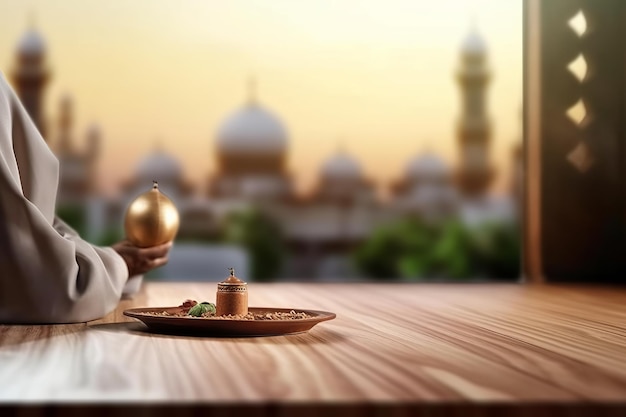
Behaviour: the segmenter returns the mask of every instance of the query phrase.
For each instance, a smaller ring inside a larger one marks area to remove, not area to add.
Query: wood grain
[[[213,301],[216,284],[150,283],[135,300],[123,300],[117,310],[100,321],[64,326],[0,326],[0,401],[130,400],[249,401],[396,401],[459,402],[469,401],[577,403],[584,401],[626,401],[626,289],[539,285],[283,284],[250,284],[250,305],[325,310],[337,313],[337,320],[320,324],[307,334],[279,337],[234,339],[160,335],[147,333],[143,325],[121,315],[124,308],[177,305],[186,298]]]

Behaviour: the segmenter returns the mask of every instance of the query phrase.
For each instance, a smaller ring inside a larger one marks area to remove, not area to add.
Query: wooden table
[[[142,324],[122,315],[123,310],[131,307],[177,305],[185,299],[214,300],[216,285],[212,283],[149,283],[135,299],[122,301],[117,310],[103,319],[85,324],[46,326],[0,326],[0,401],[187,401],[287,405],[299,400],[311,404],[386,404],[390,401],[406,404],[486,404],[516,405],[532,403],[575,406],[588,402],[626,404],[626,289],[560,286],[499,285],[331,284],[250,284],[250,305],[327,310],[337,313],[337,319],[317,325],[310,333],[283,337],[227,339],[159,335],[146,332]]]

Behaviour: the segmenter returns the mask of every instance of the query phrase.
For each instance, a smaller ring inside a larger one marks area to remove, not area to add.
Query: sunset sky
[[[245,102],[246,79],[253,74],[257,78],[259,102],[281,118],[291,134],[289,166],[301,191],[310,188],[323,161],[337,149],[339,142],[360,160],[368,176],[383,186],[400,176],[409,159],[426,148],[438,152],[452,164],[456,159],[455,125],[459,115],[459,90],[453,76],[458,65],[460,45],[474,22],[488,44],[490,68],[493,73],[488,106],[494,128],[492,158],[502,175],[508,170],[512,145],[520,140],[522,93],[522,0],[336,0],[233,0],[229,1],[105,0],[0,1],[0,70],[10,75],[16,42],[29,25],[29,15],[47,41],[49,61],[53,74],[46,96],[46,113],[50,124],[56,120],[59,97],[66,91],[75,98],[76,135],[81,142],[88,124],[95,121],[103,128],[104,148],[100,168],[103,186],[108,189],[131,176],[138,160],[158,143],[183,162],[188,178],[201,186],[214,168],[214,135],[221,121]],[[498,188],[502,189],[506,177],[502,176]]]

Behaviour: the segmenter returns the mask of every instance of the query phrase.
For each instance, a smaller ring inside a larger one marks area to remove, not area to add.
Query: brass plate
[[[234,320],[230,319],[168,316],[158,316],[145,313],[163,312],[174,313],[181,311],[181,307],[152,307],[150,308],[137,308],[125,310],[123,314],[141,321],[148,326],[149,330],[157,333],[180,334],[204,336],[238,337],[255,336],[268,336],[285,335],[306,332],[320,322],[334,319],[336,315],[330,312],[311,310],[305,310],[293,308],[249,308],[250,313],[260,313],[289,312],[293,310],[299,312],[303,312],[313,317],[305,319],[285,320]]]

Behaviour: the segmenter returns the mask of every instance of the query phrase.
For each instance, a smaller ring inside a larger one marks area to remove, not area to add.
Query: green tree
[[[500,279],[509,280],[518,278],[521,273],[520,263],[521,259],[521,233],[517,224],[490,223],[485,223],[475,230],[473,234],[474,245],[477,261],[485,275],[493,279]]]
[[[420,277],[429,273],[432,268],[432,260],[429,256],[430,248],[438,231],[435,226],[424,223],[417,219],[403,219],[377,229],[367,241],[356,250],[355,255],[356,266],[361,272],[371,277],[379,279],[390,279]]]
[[[110,246],[120,241],[124,238],[124,233],[121,228],[110,227],[102,232],[96,239],[95,244],[102,246]]]
[[[56,213],[57,216],[75,230],[79,235],[83,236],[86,230],[86,216],[85,209],[82,205],[68,204],[57,206]]]
[[[403,219],[380,228],[355,252],[355,262],[358,269],[365,275],[379,279],[403,279],[412,280],[435,279],[466,279],[487,277],[493,279],[510,279],[519,275],[519,234],[513,226],[502,224],[494,224],[484,225],[477,228],[469,228],[455,218],[443,223],[433,224],[425,223],[417,219]]]
[[[272,219],[257,210],[252,209],[233,213],[227,218],[223,235],[225,241],[238,245],[246,249],[250,258],[251,277],[256,281],[270,281],[275,280],[282,268],[286,250],[281,229]]]
[[[471,233],[462,223],[457,220],[450,220],[439,227],[427,255],[430,260],[431,269],[430,272],[431,276],[452,279],[466,279],[474,276],[478,273],[475,253]]]

